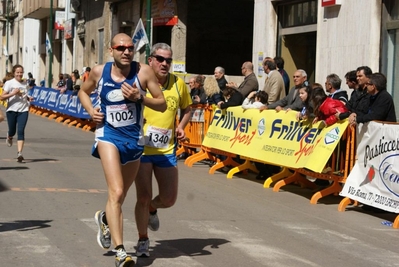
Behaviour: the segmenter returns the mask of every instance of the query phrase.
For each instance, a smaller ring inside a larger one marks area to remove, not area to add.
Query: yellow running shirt
[[[169,73],[167,81],[161,88],[167,104],[167,108],[165,112],[159,112],[147,107],[144,108],[144,134],[145,140],[144,155],[173,154],[175,149],[175,142],[176,116],[179,108],[182,110],[186,108],[192,104],[192,102],[189,91],[184,81],[175,75]],[[148,90],[147,91],[146,97],[152,97]]]

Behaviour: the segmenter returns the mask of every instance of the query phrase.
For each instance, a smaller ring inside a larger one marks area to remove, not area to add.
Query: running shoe
[[[154,214],[152,214],[150,213],[148,225],[148,228],[153,231],[157,231],[159,228],[160,224],[159,219],[157,215],[157,211],[156,210]]]
[[[149,249],[149,239],[145,239],[147,240],[139,240],[137,244],[136,251],[136,255],[137,257],[141,257],[143,256],[148,257],[150,256]]]
[[[96,223],[98,227],[97,239],[98,245],[104,249],[109,249],[111,245],[111,236],[110,231],[108,225],[104,223],[105,211],[101,210],[97,211],[94,217]]]
[[[12,137],[9,137],[7,133],[6,143],[8,147],[11,147],[13,143]]]
[[[22,152],[18,152],[17,155],[17,160],[19,163],[23,162],[24,158],[22,154]]]
[[[130,267],[135,265],[135,263],[132,258],[131,256],[127,255],[125,249],[121,248],[117,250],[113,250],[115,253],[116,251],[115,262],[115,266],[118,267]]]

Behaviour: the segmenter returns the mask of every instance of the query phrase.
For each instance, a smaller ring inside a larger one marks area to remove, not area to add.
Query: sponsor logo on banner
[[[260,136],[264,134],[263,133],[265,132],[265,119],[263,118],[259,121],[258,126],[258,132]]]
[[[340,138],[339,133],[339,128],[337,127],[327,133],[324,140],[325,144],[329,145],[330,144],[335,143],[333,142],[339,141]]]
[[[387,157],[383,160],[379,169],[379,174],[382,179],[381,179],[383,184],[389,192],[390,192],[396,196],[399,197],[399,171],[397,166],[395,170],[395,166],[394,164],[395,162],[399,162],[398,158],[399,154],[395,154]]]

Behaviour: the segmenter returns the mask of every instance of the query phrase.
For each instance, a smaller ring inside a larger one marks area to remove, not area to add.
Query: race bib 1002
[[[109,124],[115,127],[121,127],[130,125],[136,123],[136,118],[137,116],[136,111],[136,107],[134,103],[127,103],[129,104],[111,105],[106,107],[107,121]]]

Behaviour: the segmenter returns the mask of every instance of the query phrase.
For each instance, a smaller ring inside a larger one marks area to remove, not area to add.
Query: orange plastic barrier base
[[[50,120],[54,120],[56,122],[64,124],[62,125],[66,125],[69,127],[75,126],[77,128],[82,128],[82,130],[87,131],[94,131],[96,126],[96,124],[90,120],[83,120],[66,115],[55,112],[35,106],[31,106],[29,112],[42,117],[46,117]]]

